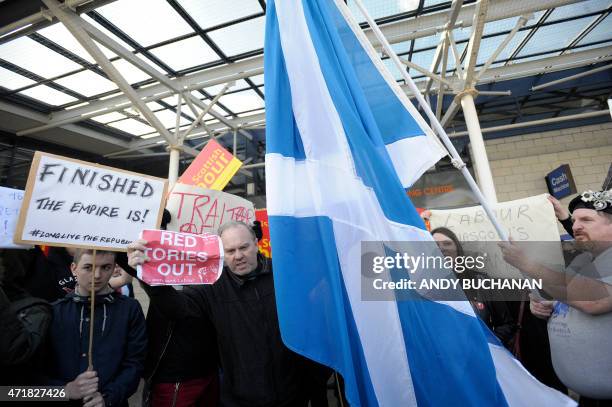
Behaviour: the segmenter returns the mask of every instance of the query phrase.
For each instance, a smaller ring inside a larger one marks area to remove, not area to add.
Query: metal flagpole
[[[451,162],[456,168],[460,170],[466,180],[494,226],[498,234],[502,240],[508,241],[508,236],[505,230],[501,226],[490,206],[488,202],[483,195],[475,181],[443,128],[433,112],[421,94],[415,83],[405,70],[399,58],[386,39],[375,22],[365,8],[360,0],[354,0],[354,4],[359,8],[385,52],[392,60],[401,73],[404,80],[429,119],[432,126],[451,155]],[[340,7],[347,7],[343,2],[336,0],[336,4]]]

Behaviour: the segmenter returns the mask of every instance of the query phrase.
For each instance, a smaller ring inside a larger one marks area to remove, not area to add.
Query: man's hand
[[[128,263],[131,267],[135,268],[139,265],[141,265],[150,259],[145,255],[145,252],[147,241],[140,239],[135,241],[134,241],[127,246]]]
[[[547,320],[551,316],[553,309],[554,303],[553,301],[541,300],[536,299],[530,295],[530,305],[529,303],[531,313],[538,318]]]
[[[100,393],[99,392],[95,392],[94,394],[85,398],[83,407],[105,407],[105,403],[104,399]]]
[[[547,197],[549,201],[553,206],[555,214],[558,220],[561,221],[565,220],[570,217],[569,211],[554,197],[550,195],[547,196],[549,197]]]
[[[85,371],[77,376],[74,380],[66,384],[65,388],[67,397],[70,399],[75,399],[77,400],[82,399],[95,393],[98,389],[98,379],[96,371]]]
[[[533,264],[524,252],[524,251],[512,238],[507,242],[501,242],[498,244],[501,249],[502,254],[504,259],[507,263],[528,274],[532,268]]]

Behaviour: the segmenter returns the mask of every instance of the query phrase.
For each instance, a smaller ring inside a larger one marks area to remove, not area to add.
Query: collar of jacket
[[[251,281],[256,279],[260,276],[272,273],[271,263],[269,259],[258,252],[257,259],[258,264],[255,270],[243,276],[239,276],[230,271],[228,267],[223,271],[228,273],[231,279],[240,287],[244,285],[247,281]]]
[[[101,295],[96,295],[95,300],[96,305],[104,303],[112,303],[116,301],[116,294],[114,291],[109,293]],[[90,303],[90,296],[83,296],[79,295],[75,292],[73,292],[68,294],[65,298],[73,301],[77,303]]]

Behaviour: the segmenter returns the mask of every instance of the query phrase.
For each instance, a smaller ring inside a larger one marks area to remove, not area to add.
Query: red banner
[[[223,266],[223,249],[219,238],[215,234],[199,235],[159,230],[143,230],[140,237],[148,242],[145,254],[150,260],[138,268],[138,278],[150,285],[182,285],[213,284],[220,278]]]
[[[263,231],[263,236],[258,243],[259,251],[264,255],[269,258],[271,258],[271,254],[270,235],[267,210],[265,209],[256,209],[255,212],[255,219],[261,223],[262,233]]]

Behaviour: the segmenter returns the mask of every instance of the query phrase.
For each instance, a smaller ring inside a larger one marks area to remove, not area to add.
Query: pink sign
[[[159,230],[142,230],[140,238],[148,241],[145,255],[150,259],[137,269],[139,279],[150,285],[186,285],[213,284],[220,278],[223,266],[223,249],[219,237],[211,234],[199,235]]]

